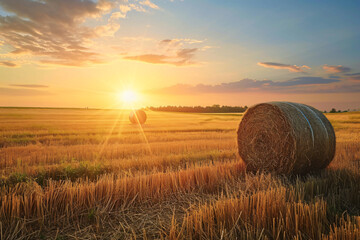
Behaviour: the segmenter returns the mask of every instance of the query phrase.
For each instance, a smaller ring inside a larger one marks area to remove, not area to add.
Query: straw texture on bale
[[[302,104],[286,102],[272,102],[260,104],[250,107],[244,115],[238,129],[238,147],[239,155],[247,165],[247,169],[251,171],[263,171],[274,172],[280,174],[304,174],[320,170],[328,166],[335,154],[335,146],[336,142],[334,129],[329,121],[321,112],[310,106]]]
[[[132,110],[129,116],[129,119],[131,123],[136,124],[141,123],[139,124],[144,124],[146,121],[147,117],[146,113],[142,110],[134,110],[133,112]]]

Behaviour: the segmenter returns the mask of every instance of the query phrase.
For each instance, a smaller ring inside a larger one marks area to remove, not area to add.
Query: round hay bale
[[[147,117],[146,113],[142,110],[134,110],[130,112],[129,118],[130,122],[134,124],[144,124],[146,121]]]
[[[247,169],[251,171],[263,171],[274,172],[280,174],[304,174],[320,170],[328,166],[334,157],[336,141],[334,129],[328,119],[319,111],[312,107],[303,104],[286,102],[272,102],[266,103],[258,104],[249,108],[244,115],[238,129],[238,147],[239,155],[247,165]]]

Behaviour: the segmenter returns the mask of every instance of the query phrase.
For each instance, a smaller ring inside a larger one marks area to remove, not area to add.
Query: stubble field
[[[142,126],[130,124],[128,117],[129,111],[70,109],[40,109],[0,108],[0,239],[360,239],[360,113],[339,113],[326,115],[334,126],[337,138],[336,157],[326,170],[309,175],[288,177],[262,173],[247,173],[245,165],[237,154],[236,133],[242,114],[195,114],[148,112],[148,121]]]

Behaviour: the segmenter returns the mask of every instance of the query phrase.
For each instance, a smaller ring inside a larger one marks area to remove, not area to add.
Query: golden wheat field
[[[237,152],[236,133],[242,114],[203,114],[147,112],[148,120],[144,126],[130,124],[128,110],[46,109],[0,108],[0,239],[201,239],[360,239],[360,112],[326,114],[336,130],[337,146],[335,159],[326,170],[311,175],[287,177],[261,173],[248,173]]]

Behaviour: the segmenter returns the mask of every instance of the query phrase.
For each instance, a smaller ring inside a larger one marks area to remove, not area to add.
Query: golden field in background
[[[337,146],[335,158],[327,169],[319,173],[298,177],[289,177],[260,173],[256,174],[246,173],[244,164],[237,155],[236,130],[243,114],[207,114],[147,112],[148,120],[143,127],[129,123],[129,111],[120,110],[50,109],[0,108],[0,239],[227,239],[360,239],[360,112],[326,114],[336,130]]]

